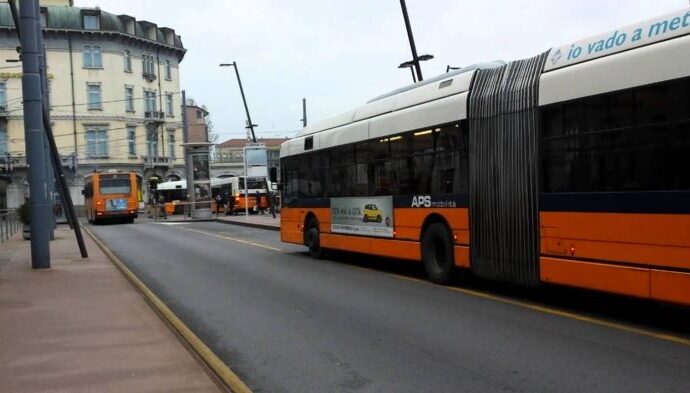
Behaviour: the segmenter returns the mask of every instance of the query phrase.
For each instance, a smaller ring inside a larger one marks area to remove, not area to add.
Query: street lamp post
[[[227,67],[231,66],[234,67],[239,86],[245,109],[247,118],[247,123],[248,123],[247,127],[250,129],[253,142],[256,143],[256,139],[254,129],[256,125],[252,123],[245,96],[238,69],[236,62],[230,63],[221,63],[220,66],[223,67]]]
[[[414,70],[414,62],[412,61],[407,61],[401,64],[397,67],[402,69],[405,68],[409,68],[411,72],[413,80],[413,82],[417,82],[416,76]]]
[[[414,60],[407,61],[402,63],[397,67],[400,68],[410,68],[411,72],[412,72],[413,82],[422,81],[422,79],[416,78],[415,75],[414,71],[415,65],[417,65],[422,61],[426,61],[430,60],[434,58],[434,56],[429,54],[425,54],[425,55],[418,56],[416,61]]]
[[[418,57],[410,22],[406,6],[405,0],[400,0],[403,15],[406,27],[408,38],[410,44],[412,55],[412,61],[416,70],[418,80],[422,82],[423,78],[422,73]]]
[[[415,81],[423,81],[422,71],[421,70],[420,61],[424,61],[432,59],[434,57],[431,55],[426,55],[418,56],[410,22],[405,1],[406,0],[400,0],[401,7],[406,28],[408,38],[412,54],[412,61],[404,63],[398,68],[414,67],[416,71],[417,76]],[[407,63],[410,63],[410,65],[404,67],[402,66]],[[413,75],[413,81],[414,79],[414,73]]]

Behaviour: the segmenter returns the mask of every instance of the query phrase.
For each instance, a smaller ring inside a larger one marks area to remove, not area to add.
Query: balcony
[[[148,156],[142,156],[142,160],[145,167],[149,168],[162,167],[168,168],[172,166],[174,160],[170,157],[162,156],[152,156],[146,155]]]
[[[146,123],[155,125],[164,123],[165,121],[165,113],[161,111],[146,111],[144,116],[145,120]]]
[[[73,153],[65,155],[60,155],[61,163],[62,167],[72,170],[75,170],[77,166],[78,162],[78,160],[77,156]]]
[[[156,80],[157,78],[156,74],[154,73],[142,73],[142,77],[148,82],[152,82]]]
[[[26,160],[25,156],[21,156],[8,154],[0,154],[0,173],[8,173],[12,172],[16,168],[26,168]]]

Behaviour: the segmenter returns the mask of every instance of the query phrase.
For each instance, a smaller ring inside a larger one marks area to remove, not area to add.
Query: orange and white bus
[[[303,134],[281,145],[282,199],[281,240],[306,245],[313,257],[320,257],[327,248],[424,262],[430,280],[446,284],[454,274],[470,271],[483,278],[531,286],[552,283],[674,303],[690,305],[690,63],[690,13],[687,9],[553,49],[526,60],[482,64],[451,72],[375,98],[364,105],[307,127]]]
[[[138,215],[138,201],[139,197],[137,176],[135,172],[107,173],[94,172],[84,177],[84,188],[82,192],[85,200],[85,207],[87,219],[91,223],[96,223],[114,219],[123,219],[127,222],[133,222]]]
[[[217,207],[214,201],[217,195],[221,195],[228,198],[233,198],[233,213],[245,213],[245,208],[254,214],[257,199],[255,195],[259,194],[260,203],[259,207],[263,209],[269,209],[267,183],[266,179],[262,177],[247,177],[248,199],[244,190],[245,185],[244,176],[231,176],[233,177],[215,178],[211,178],[210,182],[212,191],[212,211],[217,214]],[[166,202],[174,202],[172,201],[185,202],[187,199],[187,185],[185,180],[164,182],[157,185],[156,198],[162,194]]]

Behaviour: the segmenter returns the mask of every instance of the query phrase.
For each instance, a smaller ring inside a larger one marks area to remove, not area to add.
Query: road
[[[456,287],[441,287],[424,282],[421,265],[354,255],[337,256],[334,260],[311,260],[301,247],[280,243],[278,232],[214,223],[139,224],[91,226],[92,231],[148,285],[245,383],[257,392],[523,392],[690,392],[690,311],[582,291],[559,289],[524,290],[472,280]]]

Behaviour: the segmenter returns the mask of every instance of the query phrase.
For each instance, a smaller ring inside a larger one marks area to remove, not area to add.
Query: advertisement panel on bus
[[[391,238],[393,237],[393,200],[391,196],[383,196],[381,197],[355,197],[335,198],[331,199],[331,232],[336,233],[373,236]]]

